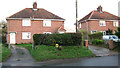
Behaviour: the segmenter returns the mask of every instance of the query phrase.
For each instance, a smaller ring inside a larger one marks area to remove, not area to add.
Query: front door
[[[15,33],[10,33],[10,44],[15,44]]]

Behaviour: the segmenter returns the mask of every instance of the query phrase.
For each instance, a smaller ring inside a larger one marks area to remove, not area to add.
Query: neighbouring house
[[[102,11],[102,7],[100,6],[96,9],[98,10],[94,10],[84,17],[78,21],[79,23],[78,24],[78,28],[84,30],[85,30],[91,33],[92,34],[98,32],[103,32],[103,33],[105,36],[107,32],[105,32],[109,29],[113,30],[113,34],[114,33],[116,32],[114,31],[118,29],[115,27],[120,27],[120,17],[114,15],[105,11]]]
[[[65,33],[66,30],[64,28],[64,23],[65,19],[62,18],[42,8],[37,8],[37,4],[35,1],[33,4],[33,8],[26,8],[22,10],[21,11],[14,14],[9,17],[7,17],[7,32],[8,33],[7,36],[7,43],[9,44],[13,44],[28,43],[32,43],[33,41],[33,35],[36,34],[40,34],[40,33],[44,34],[47,33],[45,34],[60,33]]]

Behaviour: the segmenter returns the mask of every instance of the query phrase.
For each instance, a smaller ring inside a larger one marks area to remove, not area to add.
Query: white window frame
[[[31,39],[31,32],[22,32],[22,39]],[[28,38],[24,36],[26,34],[24,33],[29,33],[30,34],[29,38]]]
[[[99,23],[100,26],[106,26],[106,21],[102,20],[100,20]]]
[[[63,31],[59,31],[60,34],[66,33]]]
[[[119,27],[119,22],[117,21],[113,21],[113,26],[115,27]]]
[[[95,34],[92,32],[95,31],[96,34],[97,30],[92,30],[91,33],[91,34]]]
[[[51,27],[51,20],[43,20],[43,26],[46,27]]]
[[[50,32],[43,32],[43,34],[53,34]]]
[[[81,22],[79,25],[79,28],[81,28]]]
[[[31,20],[29,19],[22,19],[22,26],[31,26]]]

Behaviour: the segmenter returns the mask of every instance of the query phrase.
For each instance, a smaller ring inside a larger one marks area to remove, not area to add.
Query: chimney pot
[[[35,1],[33,4],[33,9],[37,9],[37,3]]]
[[[101,13],[102,11],[102,9],[101,4],[97,9],[97,11]]]

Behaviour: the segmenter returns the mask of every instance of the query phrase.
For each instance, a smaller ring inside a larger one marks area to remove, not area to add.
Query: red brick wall
[[[81,27],[81,29],[86,30],[87,30],[87,23],[86,22],[82,22]],[[80,24],[78,24],[78,28],[80,28]]]
[[[89,21],[89,28],[90,32],[92,30],[97,30],[99,32],[100,31],[104,31],[108,30],[108,28],[112,30],[117,30],[117,28],[113,26],[113,22],[111,21],[106,21],[106,26],[101,26],[99,25],[99,21]]]
[[[24,43],[28,43],[33,42],[33,35],[37,33],[37,34],[45,32],[48,32],[55,33],[59,27],[63,24],[64,26],[64,21],[52,21],[51,23],[51,27],[44,27],[43,25],[43,21],[41,20],[32,20],[31,22],[31,26],[22,26],[22,20],[8,20],[8,33],[10,32],[16,32],[16,42],[17,44]],[[23,40],[22,37],[22,32],[31,32],[31,39],[29,40]],[[8,34],[8,38],[7,42],[10,43],[10,38],[9,34]]]
[[[113,26],[113,22],[111,21],[106,21],[106,26],[101,26],[99,25],[99,21],[95,20],[97,21],[93,20],[89,20],[91,21],[88,21],[88,29],[89,31],[93,30],[97,30],[99,32],[100,31],[104,31],[108,30],[108,28],[112,30],[117,30],[117,28]],[[81,29],[87,29],[87,24],[85,22],[81,24]],[[120,24],[119,23],[119,25],[120,25]]]

